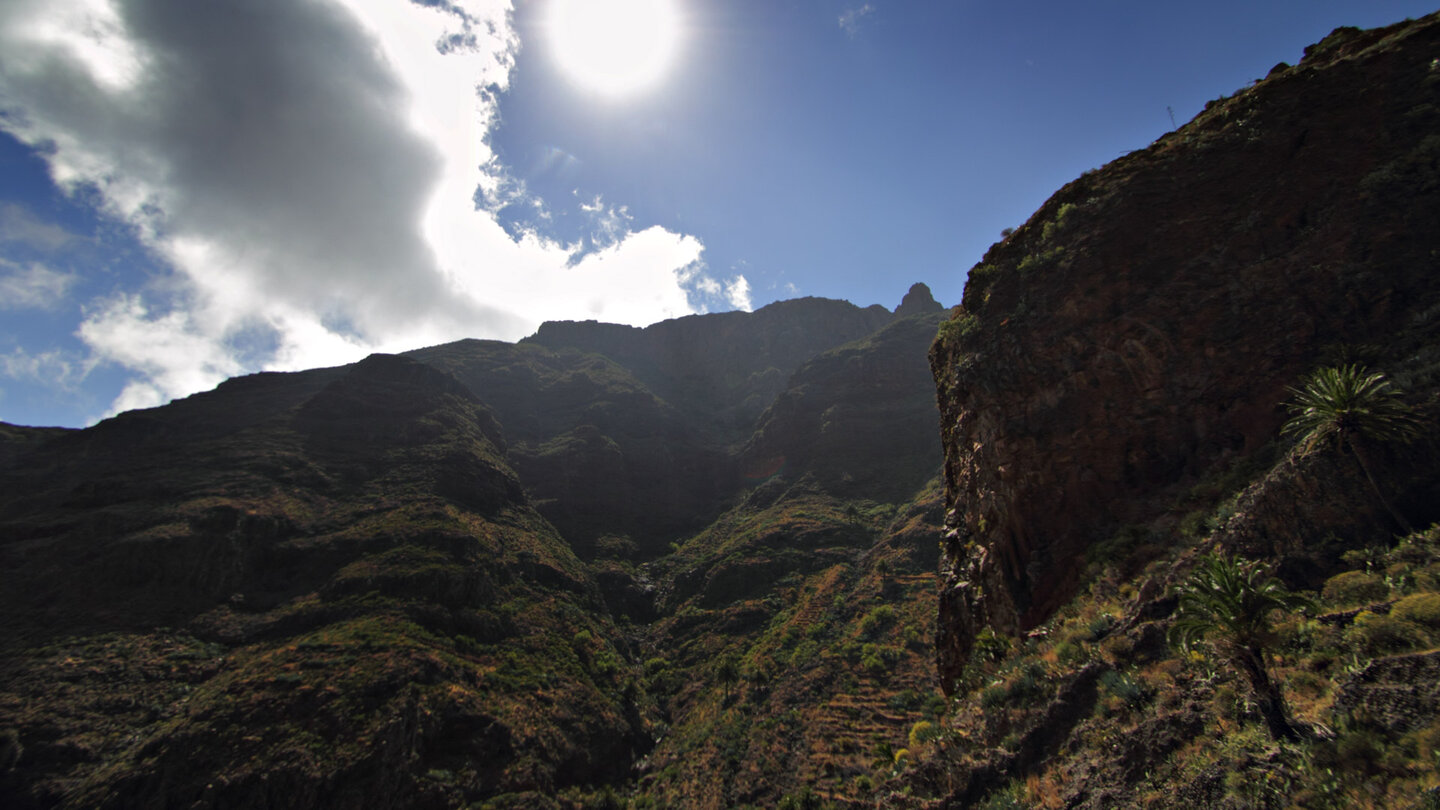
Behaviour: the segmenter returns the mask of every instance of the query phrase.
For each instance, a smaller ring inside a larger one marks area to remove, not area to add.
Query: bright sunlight
[[[681,32],[680,17],[674,0],[551,0],[549,24],[555,56],[562,70],[577,84],[610,97],[634,95],[649,88],[662,79],[678,48]]]

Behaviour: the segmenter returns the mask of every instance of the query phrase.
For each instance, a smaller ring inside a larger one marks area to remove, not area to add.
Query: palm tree
[[[726,656],[719,661],[715,668],[714,673],[716,680],[724,686],[723,703],[729,703],[733,687],[739,682],[741,673],[737,661],[732,657]]]
[[[1376,496],[1407,534],[1413,532],[1413,528],[1385,497],[1374,477],[1366,446],[1368,442],[1407,443],[1420,436],[1420,423],[1413,408],[1404,401],[1401,394],[1382,374],[1369,372],[1361,365],[1319,368],[1302,387],[1289,389],[1295,398],[1288,406],[1292,415],[1282,429],[1282,434],[1300,434],[1302,456],[1319,447],[1332,444],[1350,451],[1359,464]]]
[[[1297,738],[1280,687],[1270,675],[1266,662],[1266,650],[1274,641],[1269,614],[1278,609],[1295,609],[1313,605],[1308,597],[1290,592],[1253,562],[1216,554],[1204,558],[1178,590],[1177,617],[1170,630],[1170,639],[1187,651],[1198,641],[1207,640],[1248,682],[1271,736],[1276,740]]]

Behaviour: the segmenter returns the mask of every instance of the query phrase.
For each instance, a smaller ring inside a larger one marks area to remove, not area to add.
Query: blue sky
[[[959,302],[966,272],[1005,228],[1020,224],[1064,182],[1137,148],[1193,117],[1208,100],[1233,93],[1341,24],[1371,27],[1433,12],[1433,1],[985,2],[978,0],[672,0],[680,28],[672,57],[644,88],[604,92],[563,67],[553,0],[10,0],[0,7],[0,422],[75,426],[205,389],[236,373],[329,365],[466,337],[520,339],[545,319],[595,319],[635,324],[810,295],[895,307],[911,282],[925,281],[945,305]]]

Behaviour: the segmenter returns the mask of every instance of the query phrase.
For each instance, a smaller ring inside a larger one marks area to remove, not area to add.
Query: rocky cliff
[[[1433,379],[1440,231],[1440,17],[1372,31],[1342,29],[1231,97],[1217,99],[1183,128],[1064,187],[970,271],[962,305],[931,351],[940,398],[950,525],[940,609],[940,670],[945,681],[959,677],[977,634],[987,626],[1011,635],[1036,627],[1077,592],[1094,548],[1116,539],[1163,545],[1198,493],[1218,478],[1274,453],[1288,387],[1321,362],[1360,361],[1390,372],[1421,392]],[[1434,477],[1422,474],[1389,484],[1419,525],[1437,516]],[[1384,535],[1398,527],[1362,520],[1350,526],[1311,520],[1311,527]],[[1276,518],[1271,535],[1299,530]],[[1330,489],[1355,491],[1341,478]]]

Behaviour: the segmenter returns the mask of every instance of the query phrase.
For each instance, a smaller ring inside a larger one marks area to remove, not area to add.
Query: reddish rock
[[[970,272],[962,306],[931,352],[940,397],[951,531],[941,604],[941,680],[953,678],[965,661],[972,636],[986,624],[1013,633],[1038,625],[1073,594],[1083,570],[1086,549],[1125,525],[1148,525],[1205,475],[1273,441],[1284,416],[1286,389],[1323,360],[1369,350],[1383,367],[1400,331],[1428,328],[1426,314],[1440,296],[1434,264],[1440,243],[1440,78],[1440,16],[1373,31],[1337,30],[1294,67],[1282,67],[1234,96],[1214,101],[1187,126],[1065,186]]]

